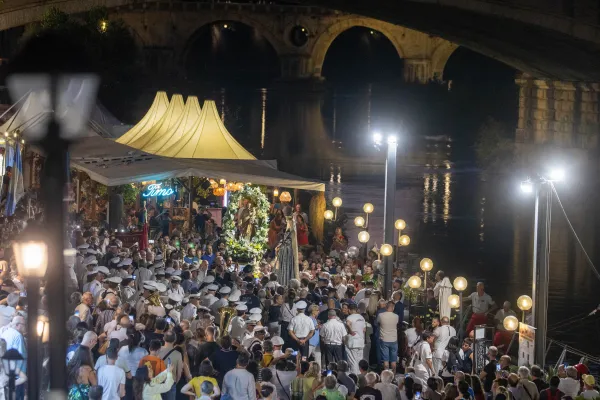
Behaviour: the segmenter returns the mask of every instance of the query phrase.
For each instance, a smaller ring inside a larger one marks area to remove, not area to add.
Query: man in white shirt
[[[592,375],[588,375],[584,374],[582,378],[584,386],[581,395],[587,400],[592,400],[600,398],[600,393],[595,389],[596,383],[595,379]]]
[[[328,321],[324,324],[320,330],[321,341],[325,344],[325,354],[326,364],[339,361],[343,359],[342,354],[342,344],[347,333],[345,325],[341,322],[337,316],[337,313],[335,309],[330,309],[328,312]]]
[[[106,352],[107,364],[99,368],[98,373],[98,385],[103,386],[103,391],[102,400],[118,400],[125,396],[125,389],[126,375],[122,368],[115,365],[118,355],[118,350],[115,348],[108,348]]]
[[[341,275],[336,275],[334,278],[335,287],[338,299],[340,300],[344,299],[347,290],[347,286],[343,284],[343,280]]]
[[[413,366],[417,377],[426,382],[429,377],[436,375],[433,365],[431,348],[434,342],[435,336],[429,332],[425,331],[422,335],[422,340],[414,347],[415,354],[413,357]]]
[[[394,311],[395,306],[394,302],[391,301],[386,304],[386,311],[381,313],[377,317],[377,321],[379,325],[379,350],[381,354],[381,359],[384,364],[384,369],[391,368],[394,372],[396,369],[396,364],[398,353],[398,341],[397,332],[399,317]]]
[[[558,371],[558,375],[561,379],[558,388],[560,391],[564,393],[564,396],[568,396],[574,399],[579,394],[580,384],[578,378],[578,372],[576,368],[571,366],[565,369],[564,364],[560,364]]]
[[[122,316],[120,320],[118,321],[119,323],[115,330],[112,331],[108,336],[109,340],[112,339],[117,339],[121,342],[127,340],[128,338],[127,334],[127,330],[130,325],[130,323],[129,316]]]
[[[96,273],[95,279],[91,283],[89,287],[89,292],[91,292],[94,298],[96,305],[99,296],[102,291],[103,287],[103,282],[106,277],[110,275],[110,272],[107,267],[103,266],[99,266],[94,270]]]
[[[306,301],[300,301],[295,304],[297,313],[295,317],[292,318],[288,327],[288,331],[291,338],[296,342],[296,346],[303,357],[309,357],[309,340],[313,335],[315,330],[313,320],[304,313],[307,306]]]
[[[246,329],[246,323],[244,319],[245,312],[247,311],[247,307],[245,304],[241,304],[236,307],[237,316],[232,317],[229,326],[229,334],[232,338],[236,340],[241,344],[242,338]]]
[[[445,316],[441,318],[441,326],[436,327],[433,332],[433,334],[435,337],[434,347],[433,362],[434,371],[439,372],[442,368],[442,359],[445,350],[451,337],[456,336],[456,331],[454,327],[450,326],[450,322],[448,317]]]
[[[466,329],[467,334],[473,330],[475,326],[486,324],[487,320],[486,314],[497,306],[489,294],[485,293],[485,288],[483,282],[477,282],[476,292],[463,299],[463,302],[471,302],[473,313]]]
[[[193,321],[197,314],[197,309],[199,305],[199,300],[200,294],[190,294],[188,302],[181,311],[181,319],[184,320]]]
[[[223,307],[227,307],[229,303],[228,299],[231,293],[231,288],[227,286],[224,286],[218,290],[221,298],[214,302],[210,307],[212,315],[217,319],[220,315],[219,310]]]
[[[249,356],[245,353],[240,353],[236,362],[236,368],[227,372],[223,379],[222,393],[229,395],[232,399],[239,400],[256,400],[256,392],[254,376],[246,370],[249,362]]]
[[[209,307],[209,308],[218,300],[215,294],[219,287],[215,284],[211,284],[207,286],[207,293],[203,298],[201,304],[202,306]]]
[[[358,375],[360,373],[358,363],[363,357],[363,352],[365,344],[366,321],[361,314],[358,314],[358,306],[354,303],[349,303],[349,311],[350,315],[347,317],[346,322],[349,334],[346,341],[346,351],[349,367],[349,371]]]

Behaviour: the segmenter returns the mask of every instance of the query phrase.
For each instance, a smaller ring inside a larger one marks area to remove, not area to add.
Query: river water
[[[327,182],[326,195],[328,201],[337,196],[344,200],[340,213],[346,213],[349,218],[345,231],[352,245],[358,246],[357,230],[352,223],[355,216],[364,215],[361,208],[366,201],[374,204],[375,210],[370,217],[371,245],[383,243],[384,154],[371,145],[369,132],[379,128],[388,129],[396,124],[400,140],[398,156],[398,182],[396,190],[395,218],[402,218],[408,223],[405,232],[412,238],[408,251],[418,257],[430,257],[434,262],[435,270],[442,269],[452,277],[463,275],[469,280],[469,293],[478,281],[485,281],[488,291],[497,303],[509,300],[515,305],[518,296],[531,293],[531,265],[533,200],[520,194],[517,177],[510,174],[486,174],[477,167],[472,149],[475,132],[459,133],[460,122],[439,110],[445,106],[446,88],[422,89],[427,95],[416,94],[414,89],[394,89],[361,85],[348,89],[329,88],[321,93],[303,97],[297,101],[288,99],[297,95],[280,90],[239,88],[215,90],[211,95],[216,101],[228,130],[257,157],[278,158],[280,169]],[[561,215],[555,212],[553,225],[548,326],[552,327],[565,319],[589,313],[598,303],[599,297],[593,290],[598,283],[576,248]],[[597,339],[600,325],[597,318],[577,318],[570,329],[550,329],[549,337],[598,355]],[[446,119],[442,124],[431,116],[437,114]],[[561,351],[556,347],[552,347],[551,358]],[[432,112],[431,104],[437,101],[440,107]],[[570,362],[576,362],[578,357],[570,355]],[[570,204],[563,198],[568,213]]]

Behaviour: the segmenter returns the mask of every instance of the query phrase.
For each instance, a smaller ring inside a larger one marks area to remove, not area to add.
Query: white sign
[[[529,367],[534,365],[535,334],[535,328],[531,326],[524,323],[519,323],[519,343],[518,366],[525,366]]]

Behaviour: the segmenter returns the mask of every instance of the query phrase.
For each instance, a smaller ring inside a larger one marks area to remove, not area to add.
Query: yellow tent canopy
[[[151,106],[144,117],[134,126],[120,137],[117,142],[131,146],[134,141],[145,134],[149,130],[163,117],[169,106],[169,101],[166,92],[162,91],[158,91]]]
[[[196,96],[189,96],[184,106],[182,95],[174,94],[169,103],[165,92],[158,92],[150,109],[144,118],[129,131],[116,141],[152,154],[170,157],[233,160],[257,160],[254,156],[238,143],[228,131],[221,120],[214,101],[206,100],[201,109]]]

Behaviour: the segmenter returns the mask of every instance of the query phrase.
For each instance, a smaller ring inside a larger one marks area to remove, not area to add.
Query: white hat
[[[239,301],[240,297],[240,293],[232,292],[229,297],[228,300],[231,302],[235,302]]]
[[[172,275],[175,270],[175,269],[171,267],[167,267],[169,268],[166,268],[165,273],[166,271],[166,274]]]
[[[175,275],[171,277],[172,282],[173,281],[177,281],[177,282],[181,281],[181,277]]]
[[[103,273],[103,274],[108,276],[110,273],[109,269],[107,267],[103,266],[98,266],[96,269],[97,272]]]
[[[306,309],[307,305],[308,304],[304,301],[300,301],[296,303],[296,309],[298,309],[302,310]]]
[[[96,255],[97,253],[97,251],[91,248],[87,248],[86,252],[87,254],[91,254]]]
[[[252,314],[262,314],[262,310],[260,308],[256,307],[253,308],[248,311]]]
[[[194,265],[188,270],[191,272],[199,270],[199,266],[198,265]]]
[[[133,261],[131,258],[127,258],[123,259],[122,263],[124,264],[122,265],[131,265]]]
[[[143,284],[143,288],[149,290],[154,291],[158,290],[157,285],[156,287],[157,283],[154,281],[144,281]]]
[[[160,276],[165,275],[165,270],[161,268],[159,268],[155,270],[155,275],[162,275]]]
[[[171,304],[167,304],[163,307],[167,310],[171,310],[175,307]]]
[[[209,291],[216,291],[220,288],[217,285],[213,284],[210,285],[208,285],[207,288]]]
[[[284,340],[279,336],[275,336],[271,338],[271,340],[272,344],[276,346],[280,346],[284,344]]]
[[[96,270],[92,270],[92,271],[87,272],[87,276],[89,276],[97,274],[97,271]]]
[[[88,243],[84,243],[84,244],[77,246],[77,249],[80,250],[88,249],[90,245]]]
[[[124,264],[122,261],[120,262],[115,266],[118,268],[123,267],[124,265]]]
[[[262,315],[260,314],[251,314],[249,318],[248,317],[248,322],[251,323],[255,323],[261,320],[262,319]]]
[[[163,255],[161,254],[157,254],[159,255],[156,255],[154,259],[157,261],[161,260],[163,259]]]
[[[113,283],[120,284],[122,282],[122,278],[121,277],[113,276],[115,277],[110,277],[106,279],[105,280],[105,281]]]
[[[210,312],[211,311],[208,307],[204,306],[199,306],[198,305],[197,310],[206,312]]]
[[[150,267],[151,268],[162,268],[164,266],[164,262],[160,261],[160,262],[153,263]]]
[[[89,256],[85,258],[84,257],[83,264],[87,266],[88,265],[97,265],[98,263],[97,258],[93,256]]]
[[[163,283],[157,282],[156,283],[156,287],[159,292],[165,292],[167,291],[167,287]]]
[[[179,294],[175,293],[172,293],[168,295],[169,300],[176,302],[181,302],[183,298],[184,297]]]
[[[258,325],[254,327],[253,332],[254,333],[263,331],[266,332],[266,328],[263,326]]]
[[[182,272],[182,270],[176,270],[171,274],[175,276],[180,276]]]
[[[119,257],[115,257],[111,259],[110,262],[113,263],[120,263],[121,259]]]
[[[123,280],[128,279],[133,279],[133,276],[131,275],[124,275],[126,276],[122,277]]]
[[[215,281],[215,277],[211,275],[207,275],[203,281],[203,283],[211,283]]]
[[[225,286],[219,289],[219,293],[223,294],[227,294],[231,293],[231,288],[227,286]]]
[[[195,298],[200,298],[201,296],[201,294],[200,293],[196,293],[194,294],[190,294],[189,297],[190,299]]]
[[[186,304],[189,303],[190,298],[188,297],[184,297],[182,300],[182,304]]]
[[[238,311],[245,311],[249,308],[244,304],[239,304],[241,305],[237,305],[235,309]]]

